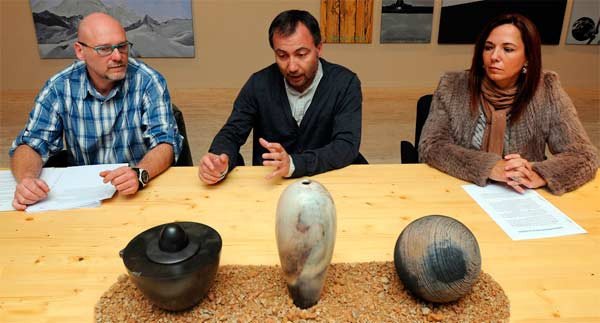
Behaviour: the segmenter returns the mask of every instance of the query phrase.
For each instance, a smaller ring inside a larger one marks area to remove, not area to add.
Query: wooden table
[[[294,180],[264,181],[268,169],[261,167],[241,167],[234,170],[226,181],[216,186],[205,186],[196,177],[197,168],[173,168],[150,183],[146,189],[132,198],[118,197],[106,202],[99,208],[30,214],[19,212],[0,213],[0,322],[88,322],[93,320],[94,304],[125,269],[118,253],[135,235],[155,225],[178,220],[201,222],[214,227],[224,240],[220,264],[278,264],[278,258],[275,240],[275,211],[280,192]],[[510,299],[512,321],[600,321],[600,176],[576,191],[557,198],[540,189],[541,194],[585,229],[589,234],[556,238],[513,242],[466,193],[460,186],[465,183],[424,165],[357,165],[313,177],[328,188],[336,202],[338,227],[333,262],[392,261],[395,240],[404,227],[416,218],[431,214],[449,215],[461,221],[473,231],[479,241],[482,257],[482,268],[498,281]]]

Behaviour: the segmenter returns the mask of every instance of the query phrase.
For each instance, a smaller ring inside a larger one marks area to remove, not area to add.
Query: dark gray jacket
[[[243,164],[239,150],[246,140],[251,130],[253,130],[253,165],[262,165],[262,154],[268,152],[257,141],[261,137],[270,142],[279,142],[292,157],[295,168],[292,177],[312,175],[344,167],[352,163],[358,155],[361,137],[362,99],[360,82],[356,74],[339,65],[329,63],[321,58],[323,74],[310,105],[299,127],[293,117],[285,89],[284,80],[276,64],[270,66],[253,74],[243,87],[234,103],[233,110],[227,122],[214,138],[209,151],[215,154],[226,153],[229,157],[229,169]]]

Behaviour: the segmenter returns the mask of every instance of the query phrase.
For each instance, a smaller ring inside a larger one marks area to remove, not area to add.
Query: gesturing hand
[[[200,162],[199,170],[198,175],[200,179],[204,182],[208,184],[214,184],[223,179],[228,168],[229,157],[225,154],[217,155],[210,153],[206,153],[202,158]]]
[[[271,166],[276,169],[271,173],[264,177],[269,180],[275,177],[282,177],[286,176],[289,172],[290,164],[290,160],[289,156],[281,144],[277,143],[273,143],[269,142],[262,138],[259,138],[259,142],[263,147],[269,151],[269,153],[265,153],[262,155],[263,161],[263,166]]]

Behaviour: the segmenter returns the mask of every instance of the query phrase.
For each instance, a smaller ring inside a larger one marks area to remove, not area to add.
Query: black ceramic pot
[[[157,226],[143,232],[135,237],[120,253],[124,263],[133,282],[152,303],[163,309],[174,311],[182,310],[198,304],[204,297],[212,284],[218,268],[222,243],[221,237],[216,230],[203,224],[191,222],[175,222]]]

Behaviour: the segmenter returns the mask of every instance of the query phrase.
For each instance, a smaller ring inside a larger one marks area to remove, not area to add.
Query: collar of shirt
[[[95,88],[91,82],[90,83],[89,77],[86,72],[86,83],[87,93],[97,99],[101,101],[107,101],[115,97],[120,90],[123,84],[124,80],[118,81],[108,94],[104,96]]]
[[[89,72],[87,71],[87,67],[86,65],[84,75],[84,80],[85,92],[97,99],[101,101],[107,101],[111,99],[117,95],[120,91],[129,74],[130,73],[126,73],[125,78],[122,80],[115,82],[115,86],[111,90],[106,96],[102,95],[95,87],[91,81],[89,76]]]
[[[312,101],[314,95],[318,86],[323,75],[322,65],[319,60],[317,71],[314,79],[310,86],[301,93],[290,87],[284,77],[284,82],[289,103],[292,115],[296,122],[299,127],[302,120]]]

